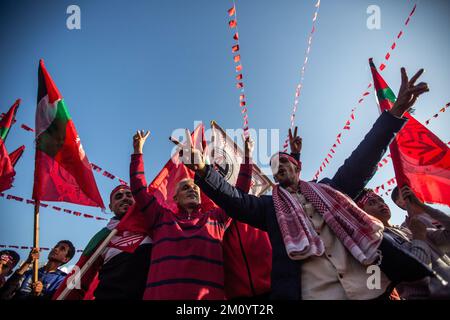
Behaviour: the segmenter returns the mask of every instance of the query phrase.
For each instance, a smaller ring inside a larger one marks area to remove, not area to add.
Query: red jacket
[[[243,223],[234,220],[225,232],[223,245],[224,255],[225,285],[225,290],[227,299],[247,297],[269,293],[271,284],[270,277],[272,265],[272,250],[269,238],[267,232],[255,228]],[[242,164],[240,170],[238,180],[235,186],[247,193],[250,189],[252,169],[252,164]]]

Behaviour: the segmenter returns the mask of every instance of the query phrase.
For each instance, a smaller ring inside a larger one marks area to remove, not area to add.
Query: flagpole
[[[41,203],[37,200],[35,201],[34,210],[34,227],[33,244],[33,248],[37,248],[39,251],[39,203]],[[39,259],[35,259],[33,263],[33,283],[36,283],[38,280],[38,273]]]
[[[95,261],[103,252],[103,251],[110,242],[113,236],[115,236],[118,231],[117,229],[113,229],[107,237],[103,241],[100,245],[80,270],[77,275],[75,273],[77,272],[76,269],[73,275],[68,278],[66,282],[66,286],[59,296],[55,300],[64,300],[71,290],[75,288],[77,284],[81,284],[82,278],[86,272]]]

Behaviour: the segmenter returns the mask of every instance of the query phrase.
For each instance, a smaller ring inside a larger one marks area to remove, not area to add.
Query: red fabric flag
[[[240,82],[236,84],[236,87],[239,89],[244,87],[243,83],[241,82]]]
[[[9,154],[9,156],[12,166],[14,167],[19,159],[22,155],[25,149],[25,146],[23,145],[17,149]]]
[[[242,66],[240,63],[237,67],[236,65],[236,72],[240,72],[242,70]]]
[[[234,15],[236,11],[234,6],[228,10],[228,12],[229,16],[233,16]]]
[[[90,164],[81,144],[77,131],[66,106],[63,98],[46,69],[43,60],[40,60],[38,74],[38,103],[36,113],[36,148],[33,199],[49,201],[63,201],[83,205],[94,206],[104,208],[104,204],[97,187]]]
[[[241,94],[239,98],[241,99],[239,100],[245,100],[245,95],[243,94]]]
[[[236,32],[233,37],[234,40],[239,40],[239,37],[238,32]]]
[[[232,51],[233,53],[239,51],[239,45],[235,45],[232,47]]]
[[[15,174],[15,171],[10,159],[4,143],[2,139],[0,137],[0,192],[2,192],[11,188]]]
[[[242,74],[238,74],[236,77],[236,80],[242,80],[243,76]]]
[[[240,61],[240,55],[236,55],[235,57],[234,55],[234,62],[236,62],[236,63]]]
[[[234,28],[238,25],[237,24],[236,20],[230,20],[229,22],[229,26],[230,28]]]
[[[411,188],[420,200],[425,202],[442,204],[450,206],[450,148],[429,130],[408,113],[405,115],[409,120],[402,130],[398,133],[395,139],[390,146],[390,151],[399,188],[407,184]],[[395,101],[395,96],[375,67],[372,60],[369,60],[381,111],[389,110]]]

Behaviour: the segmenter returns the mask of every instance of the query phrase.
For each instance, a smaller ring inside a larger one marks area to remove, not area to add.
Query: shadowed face
[[[272,156],[271,165],[272,171],[275,181],[283,187],[287,187],[298,183],[300,170],[299,167],[289,160],[288,156],[280,155],[279,158],[276,154],[273,158]]]
[[[364,211],[378,219],[383,222],[387,222],[391,218],[391,214],[390,210],[388,206],[381,197],[377,196],[372,196],[370,199],[369,198],[363,208]]]
[[[109,207],[112,212],[117,216],[115,217],[121,218],[123,217],[130,207],[134,205],[135,201],[132,194],[130,189],[126,188],[122,188],[114,192],[111,196],[111,201]]]
[[[198,186],[194,182],[192,179],[187,179],[180,182],[177,187],[177,191],[174,197],[174,201],[182,208],[184,209],[197,207],[201,203],[200,194],[200,190]]]
[[[48,256],[48,260],[59,262],[63,264],[67,263],[70,259],[68,255],[69,253],[69,245],[66,243],[60,242],[51,250]]]

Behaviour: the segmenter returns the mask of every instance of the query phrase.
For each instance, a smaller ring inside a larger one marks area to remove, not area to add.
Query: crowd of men
[[[84,252],[94,252],[105,239],[116,245],[109,245],[95,257],[86,272],[78,277],[78,285],[69,286],[69,276],[58,269],[74,257],[75,249],[69,240],[60,240],[50,252],[47,263],[39,269],[38,282],[33,282],[30,268],[40,251],[33,249],[24,263],[14,271],[20,256],[12,250],[0,251],[0,299],[88,299],[204,300],[269,299],[304,300],[450,299],[450,216],[421,202],[413,192],[414,186],[403,185],[393,191],[392,200],[406,212],[404,224],[396,227],[390,223],[391,211],[382,198],[366,187],[390,143],[408,120],[402,116],[429,87],[424,83],[415,85],[421,71],[409,80],[404,77],[397,101],[390,111],[382,113],[368,133],[332,178],[309,182],[300,179],[302,142],[296,131],[289,133],[291,153],[279,152],[272,157],[271,165],[275,182],[271,195],[255,196],[250,194],[253,143],[250,138],[244,139],[245,155],[236,185],[231,185],[212,165],[206,164],[202,151],[195,148],[187,131],[185,144],[180,144],[183,164],[195,173],[194,179],[182,179],[178,182],[173,199],[177,206],[176,210],[169,209],[148,191],[143,158],[143,149],[149,134],[139,130],[133,137],[133,152],[130,163],[130,187],[122,184],[111,191],[109,206],[114,215],[106,227],[93,236]],[[372,265],[379,269],[378,278],[371,283],[369,269]],[[211,210],[203,206],[206,196],[217,205]]]

